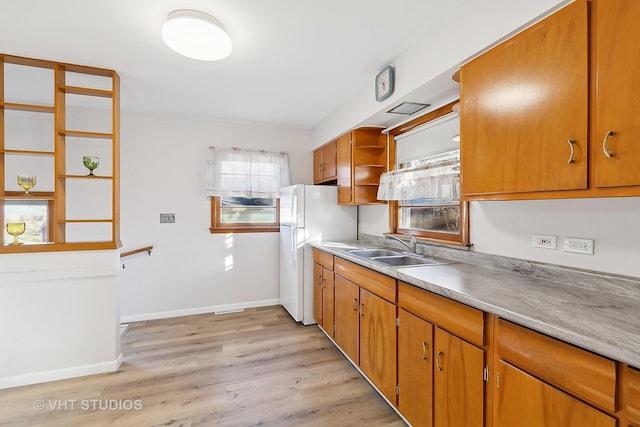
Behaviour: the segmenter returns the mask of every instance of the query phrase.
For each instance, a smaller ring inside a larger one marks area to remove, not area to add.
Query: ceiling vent
[[[397,114],[407,115],[411,115],[425,108],[430,106],[430,104],[417,103],[413,102],[402,102],[402,103],[391,109],[387,111],[388,113]]]

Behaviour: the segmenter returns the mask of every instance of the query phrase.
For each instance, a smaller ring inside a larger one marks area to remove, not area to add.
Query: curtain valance
[[[399,169],[382,174],[377,196],[378,200],[404,200],[427,199],[457,199],[459,195],[459,159],[452,159],[429,164],[415,168]]]
[[[207,171],[207,196],[242,197],[254,198],[263,197],[279,197],[279,189],[291,184],[290,173],[287,153],[281,152],[255,151],[233,148],[227,148],[209,147],[209,155]]]

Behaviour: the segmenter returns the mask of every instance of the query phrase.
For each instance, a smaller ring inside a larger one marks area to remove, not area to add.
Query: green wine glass
[[[92,173],[99,165],[100,160],[99,157],[91,156],[83,156],[83,162],[84,166],[88,168],[90,172],[88,176],[96,176]]]

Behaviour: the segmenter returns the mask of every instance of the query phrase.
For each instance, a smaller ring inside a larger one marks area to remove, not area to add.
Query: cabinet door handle
[[[439,351],[436,356],[436,361],[435,359],[437,370],[439,371],[443,371],[443,368],[441,364],[440,365],[440,360],[444,355],[445,354],[441,351]]]
[[[570,149],[570,155],[567,163],[569,164],[573,163],[575,151],[574,147],[575,141],[571,139],[568,139],[567,141],[569,145]]]
[[[358,302],[357,298],[354,298],[353,301],[353,310],[356,311],[358,310]]]
[[[364,304],[360,304],[360,316],[363,317],[364,317],[364,306],[365,306]]]
[[[609,137],[614,135],[614,133],[611,129],[605,135],[603,140],[602,147],[604,153],[607,158],[609,158],[613,157],[613,152],[609,151],[607,147],[607,142]]]
[[[428,360],[428,356],[427,353],[428,347],[426,343],[424,342],[422,342],[423,356],[423,360]]]

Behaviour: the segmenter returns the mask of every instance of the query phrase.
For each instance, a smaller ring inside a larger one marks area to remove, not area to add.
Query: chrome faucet
[[[392,239],[397,241],[400,243],[409,250],[410,253],[417,253],[416,250],[416,245],[417,243],[415,237],[412,235],[402,233],[398,233],[409,238],[409,243],[407,243],[403,240],[396,236],[387,234],[388,235],[384,235],[384,239]]]

